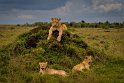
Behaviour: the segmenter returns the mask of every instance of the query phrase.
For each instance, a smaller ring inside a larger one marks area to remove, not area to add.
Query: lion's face
[[[42,69],[46,69],[47,65],[47,62],[39,62],[40,68],[40,69],[44,70]]]
[[[92,56],[86,56],[85,59],[85,61],[89,64],[93,63],[92,62]]]
[[[53,28],[54,27],[58,27],[60,23],[60,20],[62,19],[58,18],[51,18]]]

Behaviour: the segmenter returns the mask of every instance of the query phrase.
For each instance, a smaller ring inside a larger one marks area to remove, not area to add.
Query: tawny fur
[[[61,37],[63,32],[63,30],[67,30],[67,28],[65,24],[61,24],[60,20],[62,19],[59,18],[51,18],[52,23],[51,21],[52,25],[49,30],[49,34],[47,40],[49,40],[51,38],[53,31],[58,30],[59,32],[59,34],[57,38],[57,41],[61,41]]]
[[[80,63],[73,67],[72,72],[74,73],[80,71],[82,71],[84,69],[90,70],[90,68],[88,68],[92,65],[89,63],[92,63],[92,57],[90,56],[86,56],[84,60]]]
[[[67,76],[67,73],[63,70],[59,70],[48,68],[47,67],[47,62],[39,62],[40,68],[40,72],[39,73],[45,74],[56,75]]]

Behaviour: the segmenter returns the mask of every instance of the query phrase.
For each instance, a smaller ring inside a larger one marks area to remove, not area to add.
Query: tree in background
[[[111,23],[108,21],[104,22],[92,23],[88,23],[83,20],[79,21],[81,22],[75,22],[73,21],[69,23],[70,22],[61,22],[67,25],[67,27],[78,28],[102,28],[106,29],[113,28],[124,28],[124,21],[123,23],[119,23],[117,22]],[[28,26],[45,26],[50,27],[51,25],[51,23],[45,22],[36,22],[32,24],[29,24],[27,21],[27,23],[23,25]],[[19,27],[19,24],[18,25]],[[20,24],[20,26],[21,26],[21,25]]]

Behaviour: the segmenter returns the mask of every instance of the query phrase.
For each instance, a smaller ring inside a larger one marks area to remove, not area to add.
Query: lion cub
[[[47,74],[54,75],[54,74],[63,76],[67,76],[67,73],[63,70],[59,70],[47,68],[47,63],[49,62],[39,62],[40,68],[40,72],[38,73]]]
[[[89,68],[91,65],[92,61],[92,57],[90,56],[86,56],[84,60],[79,64],[77,64],[77,65],[73,67],[72,71],[73,73],[78,71],[82,71],[82,69],[84,69],[91,70]]]

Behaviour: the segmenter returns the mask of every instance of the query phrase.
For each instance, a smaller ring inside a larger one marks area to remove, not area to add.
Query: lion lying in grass
[[[61,24],[60,20],[62,19],[59,18],[51,18],[52,24],[52,25],[49,30],[49,34],[47,40],[49,40],[51,38],[53,31],[57,30],[58,32],[59,30],[59,34],[57,38],[57,41],[61,41],[61,38],[63,30],[67,30],[67,28],[65,24]]]
[[[47,63],[49,62],[39,62],[40,68],[40,72],[39,73],[45,74],[56,75],[67,76],[67,73],[63,70],[59,70],[47,68]]]
[[[84,60],[80,63],[73,67],[72,72],[74,73],[78,71],[82,71],[84,69],[90,70],[90,68],[89,68],[91,65],[92,61],[92,57],[90,56],[86,56]]]

